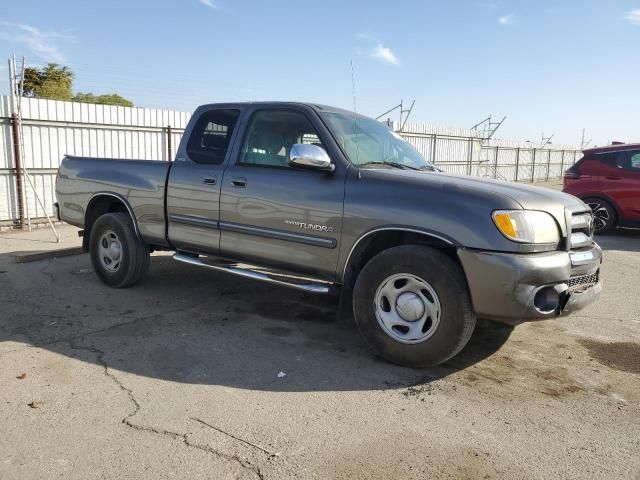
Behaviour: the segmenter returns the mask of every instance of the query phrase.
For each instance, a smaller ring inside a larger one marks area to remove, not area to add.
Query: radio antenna
[[[356,102],[355,81],[355,77],[354,70],[353,61],[351,58],[350,63],[351,69],[352,89],[353,103],[353,107],[354,113],[357,113]]]

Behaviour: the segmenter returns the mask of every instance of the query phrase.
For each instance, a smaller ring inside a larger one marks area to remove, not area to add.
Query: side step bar
[[[320,280],[300,276],[296,276],[262,268],[246,264],[241,264],[212,257],[202,257],[178,252],[173,257],[174,260],[192,265],[230,273],[241,276],[279,285],[285,286],[313,293],[326,294],[330,292],[334,284]]]

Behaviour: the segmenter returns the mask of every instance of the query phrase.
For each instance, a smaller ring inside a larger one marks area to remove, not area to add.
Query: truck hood
[[[517,204],[523,209],[544,211],[554,216],[565,234],[567,223],[567,212],[589,211],[589,207],[576,197],[565,193],[545,188],[511,182],[432,172],[423,172],[385,168],[378,169],[360,169],[361,175],[385,176],[389,181],[408,183],[426,188],[438,188],[450,190],[458,190],[462,194],[468,193],[477,195],[485,193],[508,199]],[[503,208],[496,204],[496,209]]]

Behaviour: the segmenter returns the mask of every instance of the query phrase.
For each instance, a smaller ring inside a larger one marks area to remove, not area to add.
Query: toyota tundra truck
[[[82,229],[83,247],[89,252],[97,276],[111,288],[129,287],[144,279],[152,251],[169,250],[176,261],[248,278],[247,283],[257,280],[319,294],[339,292],[340,305],[352,308],[356,324],[369,347],[390,362],[414,367],[433,366],[452,358],[467,344],[479,317],[513,324],[556,317],[582,308],[596,300],[603,289],[599,274],[602,252],[593,239],[593,214],[587,205],[572,195],[531,186],[441,173],[398,134],[380,122],[349,111],[314,104],[273,102],[214,104],[199,107],[189,121],[174,161],[122,160],[66,156],[60,166],[56,184],[58,217]]]

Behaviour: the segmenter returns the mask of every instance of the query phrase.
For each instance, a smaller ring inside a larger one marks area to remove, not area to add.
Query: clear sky
[[[0,60],[13,53],[26,56],[29,64],[41,65],[50,61],[67,65],[77,74],[73,90],[121,94],[140,106],[190,110],[200,103],[239,100],[304,100],[351,108],[353,104],[350,61],[354,64],[357,111],[375,117],[401,101],[417,100],[411,120],[468,128],[490,114],[508,117],[498,136],[503,138],[539,141],[541,134],[554,134],[554,143],[579,143],[582,127],[597,145],[613,140],[640,141],[640,0],[451,0],[447,1],[303,0],[155,0],[112,0],[105,2],[86,0],[3,0],[0,24]],[[7,67],[0,63],[0,93],[8,92]]]

